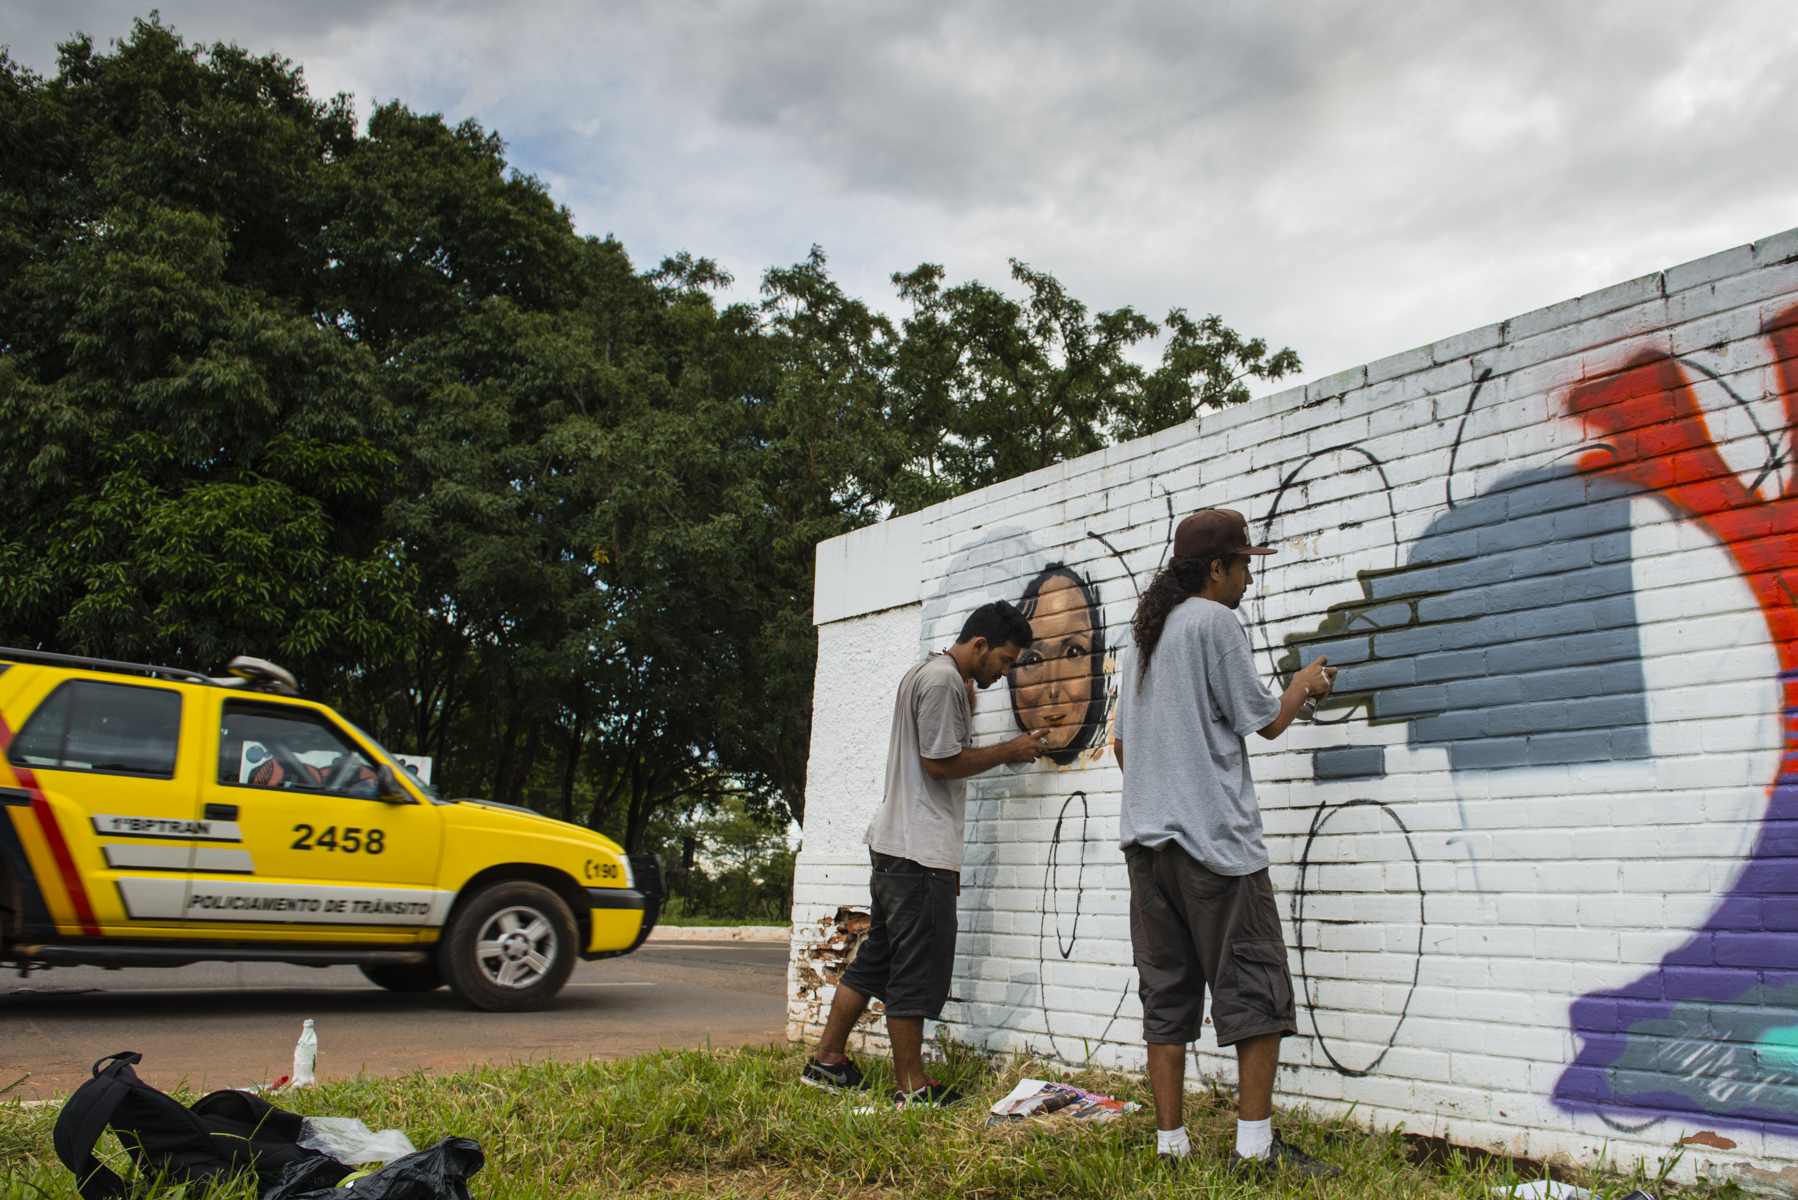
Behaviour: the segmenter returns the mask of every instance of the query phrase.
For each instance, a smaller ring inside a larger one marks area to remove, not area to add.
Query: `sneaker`
[[[866,1090],[863,1074],[847,1056],[840,1064],[822,1064],[813,1056],[802,1071],[801,1083],[835,1093],[860,1090]]]
[[[1297,1147],[1287,1143],[1276,1134],[1266,1157],[1246,1158],[1233,1149],[1230,1154],[1230,1165],[1233,1171],[1272,1173],[1282,1171],[1309,1178],[1333,1178],[1341,1175],[1341,1168],[1314,1158]]]
[[[895,1108],[946,1108],[963,1102],[967,1098],[945,1085],[932,1082],[912,1092],[894,1091],[893,1098]]]

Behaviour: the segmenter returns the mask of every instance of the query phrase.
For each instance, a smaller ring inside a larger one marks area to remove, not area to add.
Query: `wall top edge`
[[[816,549],[813,619],[815,626],[918,603],[923,579],[923,513],[912,513],[877,523],[819,543]]]

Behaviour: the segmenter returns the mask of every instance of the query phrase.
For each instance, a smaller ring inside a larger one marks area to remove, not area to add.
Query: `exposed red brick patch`
[[[1722,1150],[1731,1150],[1737,1148],[1737,1142],[1721,1136],[1711,1131],[1700,1131],[1680,1139],[1680,1145],[1699,1145]]]

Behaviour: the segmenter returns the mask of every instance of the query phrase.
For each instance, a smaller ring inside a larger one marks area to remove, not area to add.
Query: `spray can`
[[[300,1037],[294,1052],[292,1087],[311,1086],[315,1084],[314,1074],[317,1056],[317,1040],[313,1019],[305,1019]]]

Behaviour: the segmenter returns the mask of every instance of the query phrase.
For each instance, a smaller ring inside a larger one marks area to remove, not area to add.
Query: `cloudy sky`
[[[850,291],[896,311],[888,276],[925,260],[944,264],[952,278],[1004,283],[1009,256],[1055,273],[1092,306],[1219,313],[1238,329],[1299,350],[1311,378],[1798,225],[1798,22],[1784,3],[1571,2],[1062,2],[1058,0],[623,0],[587,3],[393,0],[157,0],[163,17],[192,42],[228,41],[299,60],[315,93],[352,92],[361,113],[387,99],[480,122],[506,137],[514,165],[543,179],[585,233],[615,233],[643,266],[682,248],[721,260],[747,299],[764,267],[796,261],[816,242]],[[149,6],[106,0],[0,0],[0,38],[16,59],[49,74],[58,42],[78,28],[105,44]]]

